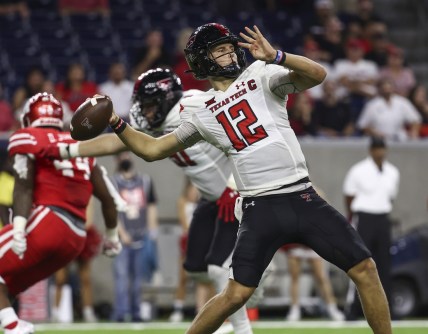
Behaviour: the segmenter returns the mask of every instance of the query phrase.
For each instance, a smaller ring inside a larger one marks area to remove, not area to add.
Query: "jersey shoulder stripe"
[[[9,155],[22,154],[34,154],[39,150],[37,138],[35,135],[26,129],[22,129],[17,131],[11,136],[9,140],[8,148]]]

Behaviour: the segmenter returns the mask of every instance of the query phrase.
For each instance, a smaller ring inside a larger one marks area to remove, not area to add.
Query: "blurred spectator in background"
[[[317,130],[316,131],[319,136],[331,137],[352,136],[354,132],[354,126],[352,121],[350,107],[347,99],[339,99],[336,93],[337,89],[337,85],[335,81],[329,80],[325,80],[323,84],[323,95],[321,99],[315,103],[313,118]]]
[[[24,19],[29,17],[30,13],[29,9],[27,5],[27,1],[19,0],[1,0],[0,3],[0,16],[5,15],[11,15],[17,13]]]
[[[18,88],[15,92],[12,101],[12,105],[15,115],[21,114],[22,109],[26,101],[32,96],[42,91],[43,85],[45,80],[45,76],[44,72],[40,66],[34,66],[27,72],[24,85]]]
[[[348,96],[351,106],[352,120],[355,121],[358,117],[368,97],[373,97],[376,93],[375,83],[378,76],[378,69],[375,63],[364,59],[364,45],[358,40],[348,40],[346,44],[346,59],[341,59],[336,61],[334,67],[334,74],[339,83],[339,97]]]
[[[392,44],[388,41],[387,34],[387,27],[385,23],[380,21],[374,21],[368,23],[364,29],[364,34],[368,48],[366,53],[365,58],[374,62],[380,67],[385,66],[387,62],[388,51]]]
[[[93,82],[86,80],[86,74],[85,69],[83,65],[79,63],[72,63],[69,67],[67,71],[67,76],[64,82],[58,83],[55,87],[56,93],[58,98],[68,103],[73,113],[74,113],[79,106],[87,99],[98,93],[98,89],[97,85]]]
[[[42,91],[51,94],[60,101],[63,109],[63,130],[65,131],[69,131],[69,130],[71,119],[74,113],[71,109],[69,105],[66,101],[59,99],[56,93],[54,83],[50,80],[45,80],[42,87]]]
[[[13,202],[14,181],[12,165],[12,160],[7,158],[7,156],[0,156],[0,162],[3,162],[2,167],[0,170],[0,223],[0,228],[10,223],[9,218],[10,214],[9,210],[12,208]]]
[[[355,14],[351,15],[350,21],[358,23],[361,27],[365,27],[370,23],[376,21],[381,21],[381,20],[380,16],[375,13],[374,9],[374,5],[372,0],[357,0],[356,3],[356,10]]]
[[[110,97],[115,107],[115,112],[122,118],[129,120],[129,112],[132,104],[131,102],[131,98],[133,91],[133,82],[127,79],[126,72],[126,68],[124,64],[119,62],[111,64],[109,71],[109,81],[102,83],[99,87],[99,92]]]
[[[400,95],[407,97],[409,96],[409,93],[416,83],[415,77],[412,69],[404,66],[405,59],[404,58],[404,51],[397,47],[390,47],[388,51],[387,63],[385,67],[382,68],[380,72],[380,76],[387,79],[393,83],[394,87],[394,92]]]
[[[289,312],[286,317],[286,320],[291,321],[297,321],[301,319],[301,315],[299,291],[299,278],[301,271],[302,262],[306,260],[309,262],[312,270],[312,274],[321,295],[326,304],[326,310],[327,314],[331,320],[338,321],[342,321],[345,319],[344,315],[337,307],[336,301],[328,274],[326,271],[325,262],[320,256],[311,249],[302,245],[294,244],[286,248],[287,252],[287,266],[291,279],[290,290],[291,304]]]
[[[312,36],[319,36],[323,34],[328,21],[331,17],[335,16],[335,11],[334,4],[332,0],[315,0],[314,5],[314,16],[311,21],[308,25],[309,27],[309,31]]]
[[[184,51],[188,40],[194,29],[192,28],[183,28],[178,34],[176,45],[176,52],[173,70],[178,76],[181,80],[183,88],[183,90],[198,89],[204,91],[208,90],[210,86],[207,80],[196,80],[193,75],[189,73],[184,72],[189,69],[188,63],[185,58]]]
[[[17,129],[19,124],[14,116],[14,114],[11,106],[9,102],[5,99],[4,98],[3,91],[3,87],[1,83],[0,84],[0,132],[9,131],[11,131]]]
[[[178,218],[182,231],[182,235],[180,239],[180,257],[179,262],[180,266],[179,283],[175,292],[175,298],[173,306],[173,311],[169,318],[170,322],[179,322],[183,321],[184,315],[183,311],[185,298],[186,295],[187,275],[183,265],[185,259],[187,246],[188,232],[193,214],[194,211],[200,198],[200,195],[197,189],[190,181],[187,177],[184,190],[177,203],[178,211]],[[198,312],[206,302],[214,296],[215,292],[213,285],[209,283],[196,282],[196,312]]]
[[[368,43],[364,37],[364,31],[360,24],[356,22],[352,21],[348,23],[347,24],[344,33],[343,40],[346,41],[354,39],[354,40],[358,40],[363,43],[364,47],[366,51],[370,49]]]
[[[390,253],[391,239],[391,223],[389,216],[393,207],[393,202],[398,195],[400,174],[397,168],[386,160],[387,149],[385,139],[378,137],[372,137],[370,142],[369,157],[352,166],[345,178],[343,188],[343,192],[345,196],[345,204],[348,216],[352,223],[371,252],[379,273],[379,276],[390,305],[391,279],[390,271],[391,267],[391,257]],[[352,303],[347,310],[346,315],[348,320],[355,320],[362,315],[360,302],[356,292],[350,294],[348,302]],[[351,285],[350,291],[356,290]]]
[[[168,49],[165,47],[163,34],[161,30],[153,30],[149,31],[145,39],[145,45],[141,48],[137,50],[135,55],[134,62],[135,66],[133,72],[134,80],[142,73],[150,69],[160,67],[170,67],[172,63],[171,55],[169,53]]]
[[[94,14],[92,13],[98,14],[102,16],[107,17],[110,15],[109,0],[60,0],[58,5],[60,14],[64,16],[64,15],[85,14]]]
[[[409,100],[402,96],[395,94],[393,89],[393,85],[391,81],[387,79],[380,79],[378,86],[379,88],[379,95],[367,103],[362,112],[357,124],[358,128],[362,130],[366,135],[387,138],[385,139],[401,141],[408,139],[413,139],[418,138],[421,120],[421,116]]]
[[[328,18],[324,25],[323,34],[315,38],[321,50],[323,51],[321,59],[328,62],[332,64],[338,59],[343,57],[342,35],[344,26],[337,16],[333,16]]]
[[[127,211],[119,213],[119,233],[123,246],[123,250],[114,261],[115,297],[113,316],[113,320],[121,322],[131,320],[137,322],[142,321],[140,308],[142,292],[142,281],[149,283],[157,266],[157,247],[156,243],[158,223],[155,191],[150,175],[138,173],[135,168],[129,152],[125,152],[117,155],[117,173],[113,176],[113,181],[119,193],[127,204]]]
[[[308,93],[304,92],[295,95],[294,103],[293,104],[289,111],[289,119],[291,128],[292,128],[297,136],[316,135],[316,128],[312,118],[313,114],[313,103]]]
[[[418,84],[410,91],[409,96],[410,101],[419,113],[422,119],[420,131],[420,137],[428,137],[428,104],[427,91],[425,86],[421,84]]]
[[[80,303],[83,321],[88,322],[96,322],[97,318],[94,312],[93,305],[93,297],[91,277],[91,265],[92,259],[100,252],[101,237],[94,225],[94,202],[92,197],[86,211],[86,217],[87,217],[85,225],[86,233],[86,238],[84,247],[82,251],[76,259],[78,267],[78,272],[80,287]],[[55,304],[52,310],[52,318],[54,322],[58,321],[58,310],[61,300],[62,294],[62,290],[67,281],[69,275],[68,266],[61,269],[55,273],[55,295],[54,302]]]

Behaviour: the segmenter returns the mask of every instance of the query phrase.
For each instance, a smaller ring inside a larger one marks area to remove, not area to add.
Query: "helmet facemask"
[[[144,99],[143,101],[140,101],[141,115],[145,118],[150,129],[154,129],[160,127],[164,121],[167,115],[172,108],[175,104],[170,103],[164,95],[167,94],[161,94],[158,96],[151,98]]]
[[[190,37],[185,50],[186,59],[195,78],[200,80],[205,79],[209,76],[216,77],[237,78],[243,71],[246,64],[246,59],[244,50],[238,45],[238,38],[233,34],[224,26],[216,23],[211,23],[199,27]],[[238,62],[233,62],[226,66],[220,66],[215,59],[209,56],[213,47],[230,42],[234,47]]]
[[[151,70],[143,74],[137,82],[134,89],[133,101],[134,103],[131,109],[130,113],[140,129],[153,130],[160,127],[165,120],[168,114],[182,96],[181,80],[173,73],[169,70],[163,69]]]
[[[207,57],[212,61],[212,65],[209,72],[211,72],[210,76],[219,77],[234,78],[238,77],[243,70],[245,66],[245,59],[244,61],[244,66],[240,66],[240,61],[239,56],[241,50],[243,53],[243,57],[245,58],[245,54],[242,49],[238,46],[236,38],[232,37],[228,37],[213,43],[209,43],[207,47]],[[212,51],[216,46],[228,43],[233,44],[234,50],[226,53],[216,57],[213,56]],[[225,66],[220,65],[216,60],[221,57],[225,57],[229,54],[231,60],[232,60],[230,64]],[[236,54],[237,60],[234,60],[232,54]]]

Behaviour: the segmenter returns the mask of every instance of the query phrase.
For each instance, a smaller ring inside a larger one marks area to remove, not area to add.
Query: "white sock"
[[[86,306],[83,308],[83,312],[85,316],[91,316],[89,317],[95,316],[95,314],[92,306]]]
[[[245,305],[239,309],[233,314],[229,317],[230,323],[232,324],[234,331],[235,334],[253,334],[253,333],[247,313]]]
[[[290,309],[291,310],[289,311],[294,310],[300,311],[300,305],[298,304],[293,304]]]
[[[12,307],[7,307],[1,310],[0,311],[0,322],[2,327],[5,328],[11,324],[15,322],[18,322],[18,317],[16,313]]]
[[[52,320],[58,321],[56,320],[58,320],[59,308],[57,307],[53,307],[51,312],[51,316]]]
[[[174,311],[180,311],[180,312],[182,311],[184,306],[184,301],[182,300],[178,300],[178,299],[174,301],[173,308],[174,306]]]
[[[245,305],[229,317],[229,319],[233,327],[235,334],[252,334],[253,332],[248,317]],[[211,279],[215,282],[217,292],[221,292],[226,286],[228,282],[229,278],[229,270],[225,268],[213,265],[208,265],[208,274]]]

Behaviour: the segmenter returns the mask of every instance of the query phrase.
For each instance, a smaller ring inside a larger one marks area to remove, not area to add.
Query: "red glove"
[[[239,195],[238,191],[232,189],[228,187],[226,187],[226,188],[216,203],[218,207],[218,213],[217,217],[221,219],[226,223],[230,222],[234,222],[235,218],[234,213],[234,208],[236,199]]]
[[[53,143],[46,146],[44,147],[41,152],[41,157],[46,158],[53,160],[57,160],[68,159],[70,158],[69,148],[69,144],[63,143]]]

